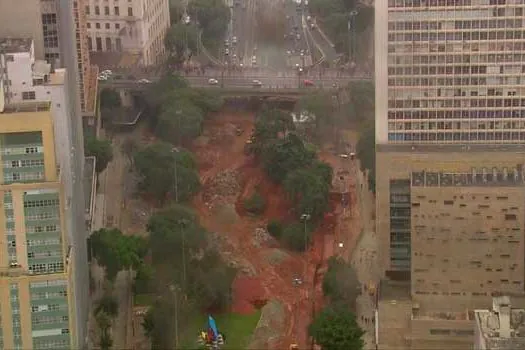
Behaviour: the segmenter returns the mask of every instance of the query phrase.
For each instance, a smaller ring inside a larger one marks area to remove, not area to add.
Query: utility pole
[[[185,219],[181,219],[179,222],[182,233],[182,255],[183,275],[183,290],[186,291],[186,263],[185,244],[185,229],[187,222]]]
[[[175,321],[175,349],[179,349],[179,336],[178,317],[178,300],[177,291],[176,287],[172,284],[168,287],[173,294],[174,301]]]
[[[179,151],[179,149],[175,147],[173,149],[172,147],[172,152],[174,155],[174,182],[175,200],[177,204],[179,202],[178,193],[178,181],[177,162],[177,154]],[[180,116],[179,119],[179,131],[178,131],[180,136]],[[179,111],[177,111],[176,115],[180,115]]]
[[[304,224],[304,244],[305,258],[304,265],[303,280],[305,280],[307,275],[307,256],[308,244],[307,225],[307,221],[310,220],[311,216],[310,214],[302,214],[301,216],[301,220],[303,220]]]
[[[349,61],[350,63],[354,62],[355,58],[355,48],[356,42],[355,44],[356,39],[355,26],[355,18],[358,13],[358,11],[354,9],[349,14],[348,22],[347,24],[348,28],[349,46]]]

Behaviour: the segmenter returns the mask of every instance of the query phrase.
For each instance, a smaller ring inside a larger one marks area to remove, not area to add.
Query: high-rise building
[[[0,252],[4,248],[6,260],[0,260],[0,268],[5,268],[0,282],[13,288],[27,288],[34,282],[58,280],[65,296],[75,294],[74,298],[62,298],[64,302],[60,320],[53,314],[39,314],[27,313],[34,322],[23,324],[18,331],[22,340],[5,337],[12,334],[7,324],[21,322],[12,314],[5,314],[10,309],[1,307],[3,300],[0,296],[0,310],[4,340],[7,348],[51,349],[56,348],[80,348],[85,340],[86,296],[82,293],[87,289],[86,228],[84,203],[82,185],[79,193],[78,184],[82,179],[81,163],[76,165],[78,156],[75,151],[75,126],[80,117],[71,106],[76,100],[76,89],[70,90],[68,79],[76,80],[66,68],[54,69],[51,64],[35,58],[33,41],[29,39],[0,38],[0,125],[0,155],[2,167],[0,174],[0,192],[5,193],[4,201],[20,201],[20,193],[46,193],[48,187],[52,187],[58,202],[54,201],[53,207],[36,209],[43,212],[47,210],[56,214],[49,223],[56,226],[43,225],[49,218],[23,219],[30,212],[15,210],[4,213],[10,218],[0,219],[5,221],[5,240],[0,242]],[[19,308],[32,310],[34,302],[26,298]],[[63,335],[58,336],[58,326],[64,326]],[[19,287],[13,283],[13,276],[22,283]],[[54,330],[50,333],[36,332],[36,330]],[[11,204],[5,204],[3,209],[13,209]],[[34,231],[29,231],[28,225],[35,225]],[[52,271],[49,266],[63,266]],[[60,242],[56,244],[46,243],[49,235],[50,242]],[[49,260],[53,265],[48,266],[43,263]],[[47,230],[47,226],[57,229],[53,231]],[[22,142],[26,136],[28,143]]]
[[[33,39],[35,47],[35,58],[45,60],[58,68],[64,66],[63,49],[62,45],[65,29],[61,27],[61,0],[30,0],[19,2],[12,0],[0,0],[0,37],[8,37]],[[72,2],[72,13],[75,27],[71,29],[75,32],[76,48],[75,52],[79,71],[77,82],[79,89],[82,113],[87,117],[94,118],[96,105],[97,75],[97,68],[90,65],[87,37],[87,32],[84,0],[77,0]]]
[[[88,19],[87,28],[89,34],[88,41],[89,50],[103,52],[125,52],[136,56],[138,65],[148,66],[160,63],[164,58],[164,36],[170,25],[169,0],[131,0],[125,3],[119,2],[111,3],[107,2],[103,3],[95,0],[88,0],[85,5],[85,10]]]
[[[0,200],[2,207],[0,214],[0,225],[3,233],[0,239],[0,319],[0,347],[8,349],[69,349],[76,345],[74,280],[73,275],[74,265],[72,242],[67,232],[65,183],[57,160],[55,130],[55,123],[50,102],[29,101],[6,103],[1,94],[0,103]]]
[[[525,268],[524,264],[525,142],[525,80],[520,76],[525,66],[525,2],[521,0],[390,0],[375,3],[376,172],[376,228],[380,243],[380,259],[385,278],[379,303],[379,349],[471,348],[474,331],[473,308],[488,308],[492,296],[503,294],[519,298],[524,296]]]

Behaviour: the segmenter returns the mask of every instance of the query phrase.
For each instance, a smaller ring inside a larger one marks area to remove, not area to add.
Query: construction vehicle
[[[290,344],[289,349],[290,350],[299,350],[299,345],[294,343],[295,344]]]

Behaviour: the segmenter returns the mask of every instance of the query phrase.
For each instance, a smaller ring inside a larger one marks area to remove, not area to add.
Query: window
[[[104,14],[108,16],[110,15],[110,11],[108,6],[105,6],[104,9]]]
[[[98,51],[102,51],[102,39],[99,37],[97,37],[96,40],[96,50]]]
[[[114,14],[117,16],[121,15],[120,14],[119,8],[120,7],[116,6],[114,8]]]
[[[86,15],[90,15],[90,7],[89,6],[85,6],[85,11]]]
[[[133,16],[133,8],[132,7],[128,7],[128,16]]]
[[[95,6],[95,15],[100,15],[100,10],[99,6]]]
[[[109,31],[110,27],[110,23],[105,23],[105,29],[108,29]]]
[[[34,100],[36,99],[36,95],[35,91],[26,91],[22,92],[22,99],[25,100]]]
[[[89,23],[86,24],[88,29],[92,28],[91,27],[91,23],[87,22]]]
[[[120,52],[121,50],[122,52],[122,43],[120,38],[116,38],[116,50]]]
[[[115,23],[115,29],[119,30],[120,28],[120,24],[119,23]]]
[[[93,47],[92,38],[90,37],[89,36],[87,41],[88,45],[88,49],[89,51],[93,51]]]
[[[96,29],[100,29],[100,23],[96,22],[98,23],[95,23],[95,25]]]
[[[7,62],[13,62],[14,60],[14,56],[12,55],[6,55],[5,58]]]
[[[107,38],[105,39],[106,43],[105,43],[106,45],[106,51],[112,51],[112,45],[111,38]]]

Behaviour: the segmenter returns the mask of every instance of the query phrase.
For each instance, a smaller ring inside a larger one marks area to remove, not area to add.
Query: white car
[[[252,81],[252,85],[255,87],[259,87],[262,86],[262,82],[259,80],[256,79]]]
[[[146,79],[141,79],[137,81],[139,84],[150,84],[151,82],[150,80]]]
[[[106,81],[108,80],[108,76],[103,74],[100,74],[97,78],[98,81]]]
[[[233,36],[232,41],[233,44],[236,44],[237,42],[237,37],[235,36]]]
[[[111,70],[105,70],[100,73],[107,76],[111,76],[113,74]]]
[[[217,79],[211,78],[208,80],[208,84],[211,85],[217,85],[219,83]]]

